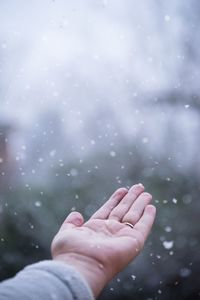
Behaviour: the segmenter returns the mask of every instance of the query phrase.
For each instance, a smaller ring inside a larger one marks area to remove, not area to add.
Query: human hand
[[[144,187],[140,184],[132,186],[129,190],[122,188],[118,189],[102,207],[94,213],[94,215],[85,223],[82,215],[77,212],[70,213],[64,222],[59,231],[53,240],[51,247],[52,255],[53,259],[62,261],[73,266],[83,275],[90,286],[95,296],[97,296],[105,285],[119,272],[138,255],[142,249],[150,231],[154,221],[156,211],[155,207],[149,204],[152,198],[150,194],[144,192]],[[124,223],[126,222],[132,224],[133,228]]]

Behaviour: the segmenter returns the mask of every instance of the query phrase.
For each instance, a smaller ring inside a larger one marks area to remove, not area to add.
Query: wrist
[[[79,254],[71,253],[67,253],[69,254],[61,254],[54,257],[52,258],[55,260],[61,261],[69,265],[74,267],[83,277],[86,281],[91,289],[95,297],[96,298],[107,283],[109,279],[104,268],[102,264],[97,262],[95,259]]]

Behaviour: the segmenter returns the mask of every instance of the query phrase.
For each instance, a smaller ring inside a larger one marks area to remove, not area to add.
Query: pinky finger
[[[156,214],[156,210],[155,206],[151,205],[147,205],[144,211],[142,216],[136,224],[135,223],[134,229],[139,232],[143,236],[144,240],[144,242],[147,238],[150,232],[155,219]]]

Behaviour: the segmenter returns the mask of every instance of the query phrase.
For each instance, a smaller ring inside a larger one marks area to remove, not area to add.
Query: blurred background
[[[153,195],[158,212],[155,226],[142,254],[110,283],[101,295],[100,300],[132,300],[199,299],[200,253],[199,242],[200,226],[199,222],[200,210],[200,92],[199,88],[200,70],[199,34],[200,26],[200,2],[196,0],[141,1],[103,0],[68,1],[64,0],[24,1],[1,0],[0,7],[0,280],[12,276],[25,265],[50,257],[49,243],[69,211],[78,210],[83,213],[86,219],[105,201],[116,188],[123,186],[128,187],[141,181]]]

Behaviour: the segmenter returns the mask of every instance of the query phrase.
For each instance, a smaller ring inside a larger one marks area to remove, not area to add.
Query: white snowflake
[[[174,241],[163,241],[163,245],[165,249],[171,249],[173,247],[174,243]]]

